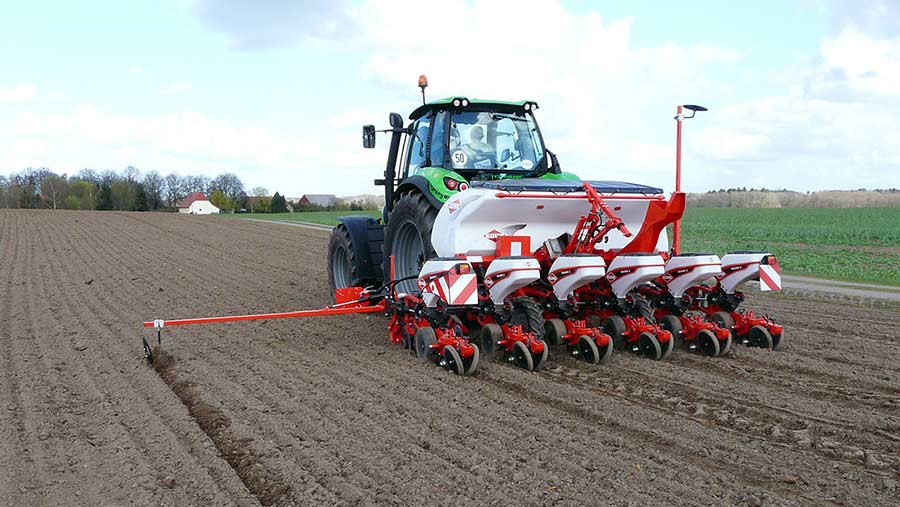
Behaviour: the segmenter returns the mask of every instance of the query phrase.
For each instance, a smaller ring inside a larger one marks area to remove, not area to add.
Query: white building
[[[205,195],[201,192],[191,192],[182,202],[178,204],[178,209],[179,213],[194,214],[214,214],[219,213],[219,209],[211,203]]]

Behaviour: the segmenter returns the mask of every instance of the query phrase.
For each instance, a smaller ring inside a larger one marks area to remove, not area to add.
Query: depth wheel
[[[443,362],[442,366],[446,367],[449,370],[458,375],[465,375],[466,369],[460,356],[458,351],[453,346],[445,346],[443,350]]]
[[[557,318],[553,318],[546,321],[544,325],[545,333],[544,339],[547,344],[551,346],[557,346],[561,344],[565,335],[568,333],[567,329],[563,321]]]
[[[733,331],[733,327],[735,324],[734,320],[732,316],[729,312],[721,311],[716,312],[709,316],[708,321],[712,322],[720,327]]]
[[[713,357],[719,355],[720,351],[719,343],[714,333],[706,329],[704,329],[699,331],[695,339],[697,344],[697,350],[706,356]]]
[[[549,345],[545,342],[543,342],[544,347],[541,353],[536,355],[531,353],[533,366],[532,371],[539,371],[543,369],[546,363],[548,357],[548,353]]]
[[[773,346],[773,337],[765,327],[757,325],[751,328],[748,334],[749,346],[763,348],[772,350]]]
[[[418,328],[414,338],[415,342],[415,350],[418,357],[423,362],[428,361],[433,352],[431,345],[435,344],[437,340],[435,332],[433,328],[429,326]]]
[[[534,367],[533,359],[531,354],[526,345],[522,342],[516,342],[513,343],[512,351],[510,356],[513,362],[519,367],[531,372]]]
[[[661,328],[672,333],[673,342],[673,346],[677,346],[679,347],[683,346],[682,332],[683,328],[681,321],[677,316],[669,314],[659,319],[658,323]]]
[[[493,323],[489,323],[482,328],[480,336],[481,338],[481,347],[486,356],[489,357],[493,356],[496,348],[497,342],[503,338],[503,332],[500,325]]]
[[[479,363],[480,358],[480,354],[479,347],[475,344],[470,342],[470,345],[473,347],[474,351],[473,355],[467,359],[462,357],[462,361],[465,368],[464,375],[469,376],[473,374],[477,370]]]
[[[578,344],[573,348],[573,352],[581,359],[590,364],[597,364],[600,362],[601,356],[599,351],[593,339],[584,335],[579,336]],[[604,348],[611,349],[610,343]]]
[[[600,324],[600,327],[603,333],[608,335],[612,338],[612,342],[616,348],[624,348],[626,344],[626,339],[624,335],[626,328],[623,318],[617,315],[613,315],[602,320]]]
[[[785,343],[785,332],[783,329],[781,334],[776,335],[772,335],[773,343],[772,350],[781,350]]]
[[[641,355],[654,360],[660,360],[662,357],[662,349],[656,337],[652,333],[644,332],[639,335],[638,344]]]

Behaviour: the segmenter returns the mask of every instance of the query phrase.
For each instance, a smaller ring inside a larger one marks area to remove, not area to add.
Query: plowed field
[[[898,505],[900,497],[900,314],[896,306],[797,293],[751,295],[747,305],[779,318],[787,326],[787,350],[774,352],[738,347],[730,357],[708,359],[677,351],[669,361],[651,362],[619,352],[608,365],[595,367],[556,355],[543,373],[529,373],[501,363],[483,363],[477,375],[466,379],[420,363],[406,351],[387,344],[386,319],[375,315],[166,328],[157,369],[146,366],[140,345],[142,320],[314,308],[330,302],[324,262],[328,233],[263,223],[169,214],[0,210],[0,483],[1,505],[736,505]]]

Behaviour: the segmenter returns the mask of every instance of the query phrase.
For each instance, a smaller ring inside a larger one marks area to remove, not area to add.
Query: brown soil
[[[405,350],[387,345],[386,320],[374,315],[165,328],[161,352],[172,354],[154,370],[143,361],[140,337],[152,338],[139,322],[152,319],[315,308],[330,300],[324,266],[327,232],[211,217],[156,214],[12,211],[0,213],[0,504],[19,505],[383,505],[467,504],[472,505],[892,505],[900,501],[900,341],[897,307],[863,305],[853,299],[815,299],[811,294],[752,294],[747,304],[786,323],[790,345],[780,353],[739,347],[730,357],[710,359],[679,353],[661,364],[619,353],[608,366],[594,367],[555,354],[545,371],[534,375],[500,363],[483,363],[477,376],[465,379],[420,363]]]

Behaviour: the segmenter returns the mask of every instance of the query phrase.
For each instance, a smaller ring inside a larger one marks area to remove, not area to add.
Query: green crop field
[[[707,251],[721,255],[734,250],[767,250],[777,255],[785,272],[834,279],[900,285],[900,208],[827,209],[823,208],[759,209],[716,208],[696,208],[687,210],[683,223],[683,251]],[[335,225],[337,217],[352,214],[365,214],[380,218],[380,211],[352,212],[328,211],[273,214],[231,215],[285,221],[293,221]]]
[[[318,211],[287,213],[264,213],[244,214],[222,215],[223,216],[260,219],[279,221],[305,222],[332,226],[337,224],[337,218],[342,216],[355,215],[368,215],[377,218],[381,218],[381,211],[377,210],[372,210],[368,211]]]
[[[707,251],[719,254],[736,250],[767,250],[777,255],[785,272],[836,279],[900,285],[900,208],[826,209],[822,208],[758,209],[713,208],[697,208],[687,210],[683,223],[683,251]]]

